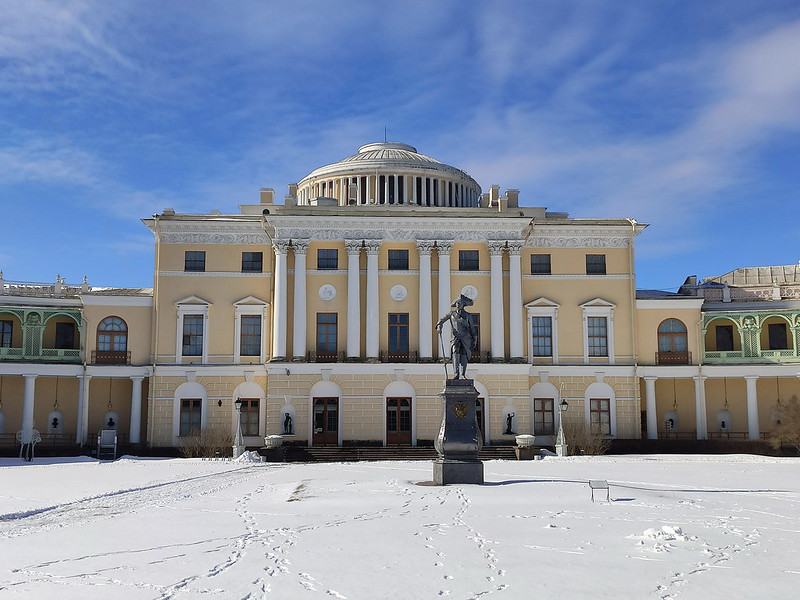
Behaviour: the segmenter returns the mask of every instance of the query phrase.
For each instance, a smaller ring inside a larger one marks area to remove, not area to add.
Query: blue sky
[[[152,286],[153,238],[139,220],[169,207],[181,212],[238,212],[238,204],[257,203],[259,187],[273,187],[278,197],[311,170],[354,153],[360,145],[388,137],[469,172],[486,191],[491,184],[520,189],[520,203],[589,218],[629,217],[651,225],[637,240],[637,287],[675,290],[688,275],[714,276],[742,266],[794,263],[800,259],[798,201],[800,106],[800,4],[796,0],[576,1],[307,1],[0,1],[0,267],[7,280],[53,282],[58,273],[75,283],[87,275],[93,286]]]

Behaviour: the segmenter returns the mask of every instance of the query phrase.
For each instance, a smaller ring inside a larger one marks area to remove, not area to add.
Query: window
[[[262,272],[263,268],[263,252],[242,252],[242,272]]]
[[[338,269],[338,249],[318,249],[317,256],[317,269],[329,269],[333,270]]]
[[[554,435],[554,398],[534,398],[534,435]]]
[[[674,319],[669,319],[662,322],[658,328],[658,338],[659,352],[687,352],[688,348],[687,341],[687,328],[680,320]]]
[[[196,436],[200,434],[201,424],[202,399],[181,399],[179,436]]]
[[[261,329],[262,317],[259,315],[241,315],[240,345],[240,356],[260,356],[261,352]]]
[[[183,318],[182,356],[202,356],[203,344],[203,329],[204,315],[186,314]]]
[[[479,250],[459,250],[459,271],[475,271],[479,270]]]
[[[716,339],[716,351],[733,351],[734,347],[733,336],[733,325],[717,325],[715,329]]]
[[[388,270],[408,270],[409,266],[408,250],[394,250],[390,249],[388,252]]]
[[[243,436],[259,436],[259,399],[241,399],[240,423]]]
[[[56,323],[55,348],[58,349],[74,349],[75,337],[75,322],[61,322]]]
[[[586,274],[605,275],[606,273],[606,259],[605,255],[590,255],[592,254],[586,256]]]
[[[127,325],[123,320],[117,317],[108,317],[101,322],[98,327],[97,344],[97,350],[105,352],[123,352],[127,350]]]
[[[531,322],[531,327],[533,339],[532,352],[534,356],[553,356],[552,345],[552,318],[548,316],[546,317],[532,317]]]
[[[317,313],[316,342],[317,360],[321,362],[335,362],[337,357],[337,313]]]
[[[531,254],[531,274],[551,274],[551,254]]]
[[[773,350],[780,349],[788,349],[788,342],[786,324],[784,323],[774,323],[768,325],[769,349]]]
[[[480,343],[480,313],[470,313],[471,319],[475,329],[475,343],[473,351],[474,353],[479,355],[481,346]],[[479,359],[477,357],[476,363]]]
[[[590,425],[592,433],[603,435],[611,435],[611,422],[610,399],[590,399]]]
[[[185,251],[185,264],[184,271],[205,272],[205,251]]]
[[[588,355],[591,357],[603,357],[608,356],[608,340],[607,321],[606,317],[587,317],[588,331]]]
[[[12,347],[12,342],[13,322],[9,320],[0,320],[0,347],[7,348]]]
[[[409,350],[409,315],[406,313],[391,313],[388,315],[389,331],[389,357],[408,358]]]

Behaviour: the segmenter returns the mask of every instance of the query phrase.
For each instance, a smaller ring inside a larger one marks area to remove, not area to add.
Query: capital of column
[[[306,254],[309,246],[309,240],[292,240],[291,245],[294,251],[295,255],[301,254],[302,255]]]
[[[348,255],[358,255],[364,246],[364,242],[361,240],[345,240],[346,251]]]
[[[487,243],[489,251],[491,256],[502,256],[503,251],[506,249],[506,241],[491,241]]]
[[[509,255],[519,255],[524,245],[522,241],[508,241],[506,244],[506,248],[508,251]]]
[[[416,240],[418,251],[421,255],[431,255],[432,252],[437,242],[430,240]]]
[[[752,381],[759,379],[760,376],[758,375],[747,375],[743,378],[747,381],[754,380]]]
[[[282,240],[274,239],[272,245],[274,250],[276,254],[287,254],[290,246],[290,240]]]
[[[698,381],[703,382],[707,379],[707,376],[692,376],[692,378],[694,381]]]
[[[437,241],[436,246],[439,256],[448,255],[451,253],[453,242],[449,241]]]
[[[363,247],[368,255],[375,255],[379,252],[382,242],[381,240],[367,240],[363,242]]]

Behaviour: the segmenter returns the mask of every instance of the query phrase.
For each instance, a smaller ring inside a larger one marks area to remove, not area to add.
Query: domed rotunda
[[[480,207],[481,188],[473,178],[460,169],[444,164],[433,158],[420,154],[412,146],[394,142],[379,142],[365,145],[359,148],[357,153],[332,164],[314,170],[297,184],[296,195],[298,205],[407,205],[433,207]]]

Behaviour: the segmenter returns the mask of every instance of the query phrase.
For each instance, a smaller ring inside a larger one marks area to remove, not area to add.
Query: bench
[[[606,490],[607,494],[607,501],[610,502],[610,489],[607,480],[589,480],[588,483],[591,490],[592,496],[592,502],[594,502],[594,490]]]

